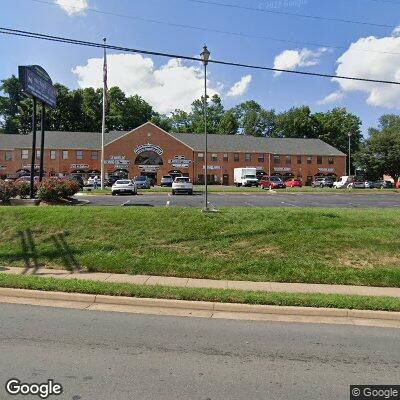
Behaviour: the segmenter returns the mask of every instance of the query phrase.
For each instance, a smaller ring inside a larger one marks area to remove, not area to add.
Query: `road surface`
[[[344,326],[267,322],[218,320],[153,316],[4,304],[0,304],[0,375],[3,381],[0,387],[0,399],[28,399],[32,397],[13,397],[6,394],[4,385],[7,378],[16,377],[25,382],[43,382],[50,378],[63,385],[64,392],[59,399],[132,400],[159,400],[180,399],[197,400],[270,399],[279,400],[348,399],[350,384],[398,384],[400,376],[400,359],[399,330],[391,329]]]
[[[287,194],[280,192],[273,194],[266,192],[262,192],[258,194],[210,193],[209,198],[210,205],[216,208],[221,207],[239,206],[248,207],[287,207],[291,208],[302,207],[317,208],[315,207],[332,208],[338,207],[353,208],[400,208],[400,194],[393,193],[371,194],[334,193],[320,194],[305,194],[301,193],[291,194]],[[92,206],[100,205],[111,206],[138,206],[161,207],[194,207],[201,208],[204,204],[204,194],[196,194],[192,196],[184,195],[179,195],[173,196],[167,193],[149,194],[142,193],[136,196],[86,195],[80,195],[75,198],[90,201]]]

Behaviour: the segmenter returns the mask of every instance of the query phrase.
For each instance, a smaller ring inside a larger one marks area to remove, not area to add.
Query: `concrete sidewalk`
[[[351,295],[374,296],[400,297],[400,288],[357,286],[316,284],[290,283],[266,282],[235,281],[227,280],[216,280],[170,277],[142,275],[116,274],[96,272],[73,272],[65,270],[60,270],[41,268],[36,271],[32,269],[27,271],[23,268],[11,267],[0,267],[0,273],[19,275],[33,275],[41,277],[50,277],[62,279],[76,279],[89,280],[114,283],[126,283],[144,285],[154,285],[199,288],[233,289],[237,290],[291,293],[313,293],[330,294]]]

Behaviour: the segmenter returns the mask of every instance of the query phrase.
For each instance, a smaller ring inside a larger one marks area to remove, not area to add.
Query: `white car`
[[[137,188],[136,184],[131,181],[132,180],[117,180],[112,186],[111,191],[113,196],[117,195],[118,194],[131,194],[136,195],[137,193]]]
[[[101,182],[99,177],[97,176],[91,176],[88,178],[87,185],[87,186],[92,187],[96,186],[100,186]]]
[[[189,195],[193,195],[193,185],[189,178],[181,176],[182,177],[176,177],[173,182],[172,185],[172,195],[174,195],[178,193],[185,193]]]

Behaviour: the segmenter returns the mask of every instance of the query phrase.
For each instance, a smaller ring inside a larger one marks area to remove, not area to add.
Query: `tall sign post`
[[[34,198],[34,181],[35,169],[36,147],[36,134],[37,122],[36,118],[37,100],[41,101],[41,135],[40,158],[39,180],[42,180],[44,172],[44,151],[45,129],[45,106],[56,108],[56,103],[57,93],[50,77],[44,69],[37,65],[31,65],[29,66],[19,66],[19,80],[24,94],[33,99],[32,124],[32,147],[31,164],[30,187],[30,198]]]

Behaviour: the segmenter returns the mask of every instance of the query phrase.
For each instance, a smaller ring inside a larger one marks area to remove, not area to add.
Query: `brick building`
[[[273,175],[278,175],[285,179],[291,177],[301,177],[304,183],[310,182],[315,175],[331,175],[338,176],[345,175],[346,167],[346,155],[333,147],[318,139],[301,139],[259,138],[240,135],[208,135],[208,180],[213,183],[233,184],[233,169],[241,167],[255,167],[258,171]],[[110,174],[133,177],[139,175],[147,175],[153,178],[159,183],[163,175],[180,173],[189,177],[195,182],[204,182],[205,169],[204,164],[204,134],[168,133],[151,123],[147,123],[129,132],[108,132],[105,138],[105,166],[106,176]],[[85,176],[100,173],[101,134],[89,132],[46,132],[44,162],[45,175],[66,175],[76,172]],[[0,177],[30,174],[32,135],[0,135]],[[36,153],[37,167],[40,161],[40,149]],[[39,133],[37,143],[41,143]]]

